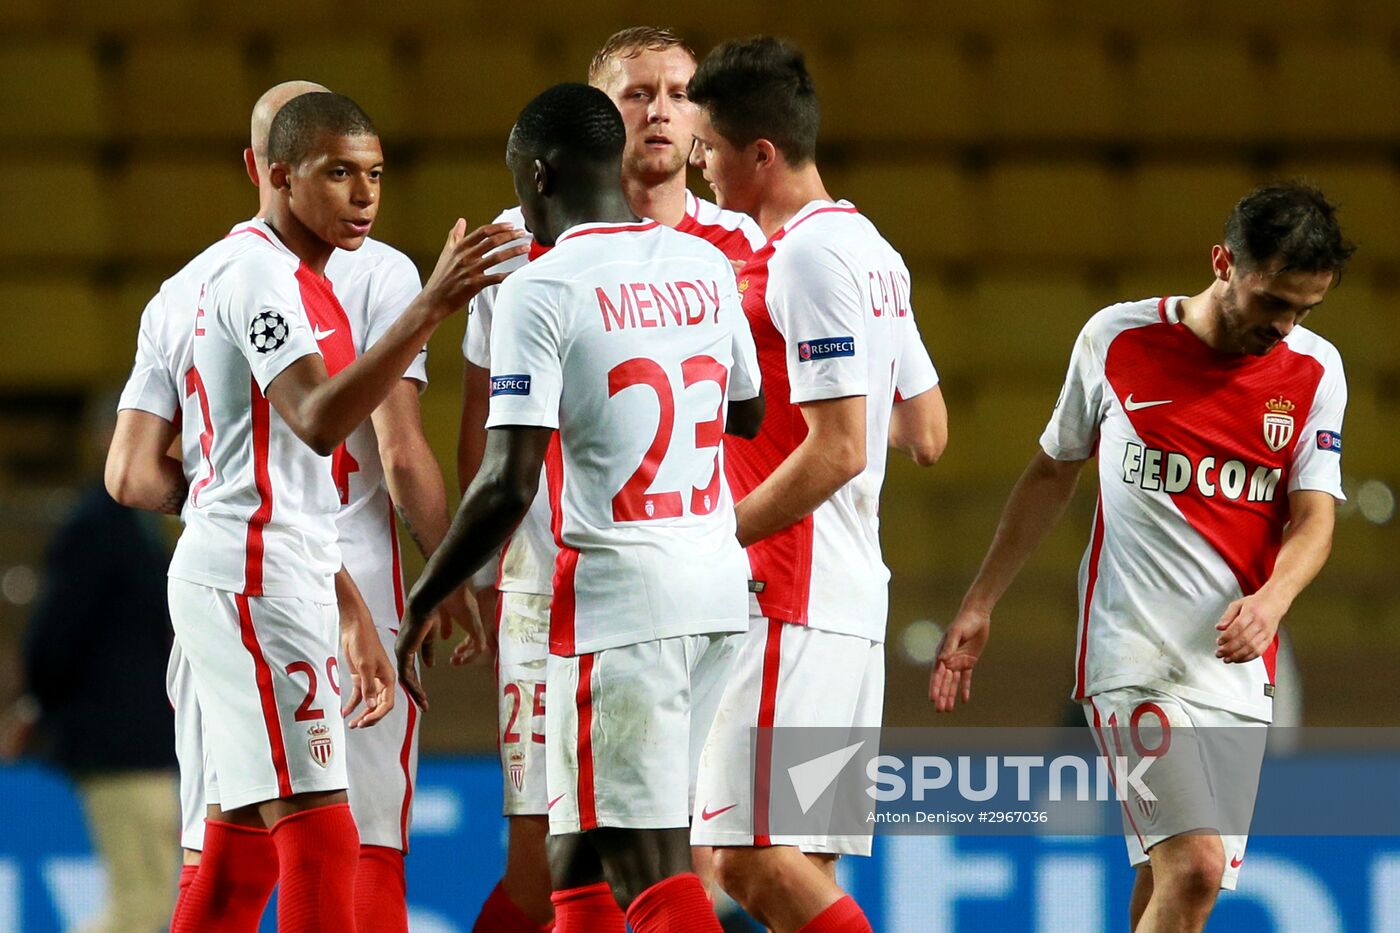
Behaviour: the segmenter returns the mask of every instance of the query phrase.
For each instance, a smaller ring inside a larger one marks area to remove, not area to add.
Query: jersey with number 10
[[[518,270],[501,286],[491,338],[491,396],[487,428],[517,425],[559,429],[546,469],[555,536],[560,547],[553,583],[550,650],[566,656],[679,635],[739,631],[747,626],[747,563],[735,537],[734,507],[724,475],[721,445],[728,401],[753,399],[759,393],[757,361],[729,262],[713,245],[647,220],[631,224],[582,224],[564,233],[551,251]]]

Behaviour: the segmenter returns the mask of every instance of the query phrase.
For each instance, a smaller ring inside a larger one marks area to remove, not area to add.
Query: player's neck
[[[318,275],[324,275],[325,266],[334,250],[333,246],[314,234],[289,211],[274,203],[264,215],[264,221],[271,228],[283,245]]]
[[[614,187],[611,191],[597,193],[575,204],[563,202],[558,203],[547,217],[545,223],[548,229],[541,232],[537,238],[542,245],[551,246],[557,243],[559,235],[576,226],[595,223],[622,224],[635,222],[638,217],[619,188]]]
[[[1217,298],[1212,287],[1198,294],[1182,299],[1178,307],[1178,317],[1181,323],[1195,336],[1210,348],[1222,352],[1234,352],[1226,343],[1226,336],[1221,324],[1221,315]]]
[[[623,176],[623,187],[628,203],[638,216],[654,219],[669,227],[676,227],[686,215],[686,176],[683,170],[660,184],[649,184],[642,179]]]
[[[762,198],[753,218],[767,238],[771,238],[806,205],[816,200],[832,200],[824,185],[814,161],[800,167],[785,170],[780,178],[776,179]]]

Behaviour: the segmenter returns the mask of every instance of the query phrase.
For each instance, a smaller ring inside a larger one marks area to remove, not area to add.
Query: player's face
[[[1261,356],[1271,351],[1325,298],[1334,278],[1333,272],[1278,271],[1282,260],[1275,260],[1257,269],[1245,269],[1231,263],[1220,301],[1223,332],[1227,342],[1239,353]]]
[[[683,171],[692,145],[695,109],[688,99],[687,86],[695,70],[695,61],[680,47],[660,51],[645,51],[633,57],[614,60],[601,88],[610,96],[622,115],[627,135],[623,166],[624,177],[634,178],[649,184],[660,184]]]
[[[691,156],[691,164],[700,170],[714,193],[717,204],[723,208],[754,215],[758,200],[756,163],[752,156],[751,147],[738,148],[716,131],[705,108],[697,108],[695,127],[695,143]]]
[[[311,156],[289,172],[292,212],[307,229],[329,245],[346,250],[357,249],[369,234],[378,210],[383,159],[379,137],[370,135],[337,136],[326,133],[313,149]]]

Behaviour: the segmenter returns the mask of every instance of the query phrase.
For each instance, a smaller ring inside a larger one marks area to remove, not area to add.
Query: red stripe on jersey
[[[792,404],[787,368],[786,342],[770,317],[765,299],[769,261],[781,234],[752,257],[738,276],[743,308],[749,321],[755,343],[766,403],[765,415],[759,434],[750,441],[735,437],[725,437],[725,471],[736,502],[748,495],[794,451],[807,434],[807,425],[799,406]],[[804,625],[807,617],[813,555],[814,517],[809,515],[793,525],[747,548],[753,578],[763,584],[757,597],[763,616]]]
[[[551,437],[545,456],[545,470],[551,516],[551,529],[558,551],[552,585],[550,624],[550,649],[553,654],[571,657],[575,652],[575,590],[574,581],[579,555],[578,550],[564,545],[562,538],[562,492],[564,477],[561,442],[557,430]]]
[[[400,763],[404,778],[405,790],[401,806],[400,820],[401,830],[401,849],[405,855],[409,850],[408,830],[414,786],[411,756],[417,716],[416,703],[402,686],[407,710],[406,730],[400,753]]]
[[[296,275],[303,306],[329,375],[335,376],[356,359],[357,353],[348,315],[334,293],[331,282],[303,263],[297,269]],[[359,470],[359,465],[343,442],[332,453],[331,471],[343,506],[350,500],[349,475]]]
[[[686,214],[674,229],[680,232],[695,236],[709,242],[721,251],[730,261],[747,262],[754,254],[754,250],[747,236],[742,229],[736,228],[731,229],[715,224],[703,224],[691,215]]]
[[[401,556],[394,507],[390,499],[388,515],[388,524],[391,559],[391,578],[397,619],[402,619],[404,612],[404,599],[401,564]]]
[[[759,846],[771,846],[769,831],[769,802],[771,783],[773,730],[775,718],[783,623],[776,620],[769,620],[762,668],[757,728],[754,786],[754,845]]]
[[[1245,595],[1255,593],[1270,576],[1289,517],[1288,482],[1300,427],[1305,424],[1323,374],[1323,364],[1283,343],[1264,356],[1226,354],[1209,348],[1183,324],[1153,324],[1124,331],[1111,342],[1106,353],[1105,373],[1135,432],[1147,448],[1186,456],[1193,470],[1183,490],[1166,493],[1187,522],[1229,566]],[[1257,474],[1280,470],[1275,495],[1249,502]],[[1234,460],[1240,464],[1241,492],[1234,497],[1224,492],[1221,469]],[[1289,435],[1276,451],[1270,448],[1270,425],[1281,418],[1269,405],[1281,406]],[[1171,400],[1165,404],[1128,411],[1126,401],[1131,394],[1138,400]]]
[[[273,494],[269,466],[270,426],[270,405],[255,381],[250,376],[253,461],[255,484],[259,497],[259,506],[249,519],[245,545],[245,573],[244,596],[261,596],[264,576],[264,529],[270,520],[273,509]]]
[[[597,828],[596,804],[591,734],[592,723],[591,694],[591,680],[594,664],[594,655],[590,653],[578,656],[578,684],[576,692],[577,729],[578,809],[581,831]]]
[[[1097,582],[1104,535],[1102,495],[1100,494],[1096,508],[1094,522],[1080,636],[1080,642],[1078,647],[1074,698],[1080,700],[1085,699],[1086,665],[1090,622],[1092,614],[1092,602]]]
[[[575,229],[566,232],[557,239],[556,245],[564,240],[579,236],[601,234],[611,234],[627,232],[642,232],[654,229],[661,225],[656,221],[649,221],[644,223],[604,226],[599,226],[584,230]]]
[[[253,234],[261,238],[270,243],[274,242],[261,230],[253,226],[250,226],[230,231],[225,237],[225,239],[236,235],[248,233]]]
[[[262,708],[272,762],[277,775],[279,798],[292,796],[292,787],[271,671],[261,648],[251,616],[251,608],[247,596],[236,593],[234,597],[239,617],[241,639],[254,664],[256,684]]]
[[[208,470],[208,474],[195,483],[190,492],[191,503],[197,507],[199,493],[217,478],[217,471],[211,457],[212,446],[214,438],[214,427],[210,414],[207,391],[198,370],[192,366],[186,373],[186,395],[195,394],[198,400],[203,425],[199,438],[202,460]]]
[[[1125,798],[1117,792],[1116,770],[1110,766],[1108,770],[1111,782],[1115,789],[1115,796],[1118,796],[1129,823],[1137,837],[1141,846],[1146,850],[1146,842],[1136,824]],[[1099,745],[1106,759],[1110,756],[1110,751],[1102,732],[1100,715],[1091,697],[1089,699],[1093,714],[1094,729],[1099,739]],[[1115,723],[1110,722],[1110,727],[1115,729],[1114,735],[1116,752],[1116,757],[1123,757],[1121,746],[1118,742]]]
[[[1170,323],[1167,313],[1167,304],[1170,296],[1164,296],[1159,299],[1158,306],[1158,311],[1161,322],[1165,324]]]

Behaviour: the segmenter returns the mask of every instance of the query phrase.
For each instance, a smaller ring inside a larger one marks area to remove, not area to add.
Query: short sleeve
[[[491,369],[487,428],[512,425],[557,428],[563,372],[559,284],[529,279],[510,279],[501,285],[497,297],[496,317],[490,338]]]
[[[421,281],[417,268],[407,256],[394,251],[373,273],[368,312],[369,319],[365,347],[373,346],[399,318],[421,291]],[[404,377],[427,384],[427,350],[426,345],[417,355],[404,373]]]
[[[141,317],[137,341],[137,349],[133,368],[120,396],[118,410],[133,409],[146,411],[173,423],[180,408],[181,399],[176,378],[161,348],[160,332],[163,325],[165,309],[162,294],[157,293],[148,303]]]
[[[1084,460],[1092,457],[1098,442],[1103,412],[1104,390],[1104,366],[1094,345],[1092,324],[1082,329],[1072,352],[1068,373],[1052,416],[1040,439],[1041,448],[1052,458],[1065,461]]]
[[[901,321],[901,343],[895,378],[896,401],[915,397],[935,387],[939,381],[939,376],[922,339],[913,313],[908,313]]]
[[[788,250],[779,253],[771,263],[766,299],[771,316],[785,339],[791,402],[796,403],[863,395],[868,393],[868,368],[863,296],[855,277],[840,256],[826,245],[790,243]]]
[[[731,278],[720,278],[720,314],[731,330],[731,355],[732,361],[728,384],[728,397],[730,401],[746,401],[759,397],[761,386],[761,379],[755,344],[747,317],[743,310],[736,286]]]
[[[1325,363],[1321,380],[1293,451],[1288,491],[1314,490],[1328,493],[1341,502],[1345,500],[1341,480],[1342,427],[1347,399],[1347,387],[1340,357],[1334,352]]]
[[[492,316],[501,285],[493,285],[482,290],[470,302],[466,330],[463,341],[463,355],[468,362],[483,369],[489,369],[491,365],[490,348]],[[488,274],[514,271],[526,265],[527,257],[510,258],[487,269]],[[523,237],[500,248],[509,249],[532,242],[530,238]],[[493,222],[509,222],[511,219],[508,211]]]
[[[243,354],[260,389],[265,393],[269,384],[291,364],[306,356],[320,353],[306,318],[295,278],[291,270],[280,263],[249,261],[240,263],[228,270],[216,293],[216,320],[226,337]],[[237,280],[227,280],[236,273]]]

